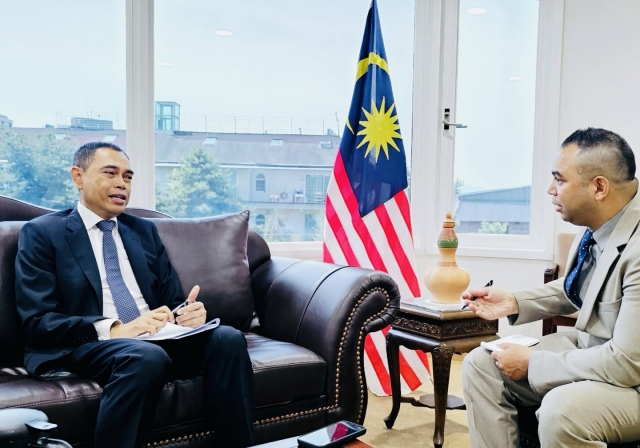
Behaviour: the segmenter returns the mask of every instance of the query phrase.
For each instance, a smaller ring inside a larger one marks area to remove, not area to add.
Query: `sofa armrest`
[[[374,270],[310,261],[304,261],[278,257],[274,257],[256,269],[252,275],[253,291],[262,334],[267,337],[295,344],[311,350],[325,359],[328,365],[327,380],[327,410],[334,411],[335,420],[344,419],[362,422],[366,408],[366,383],[364,378],[363,351],[365,334],[384,328],[392,322],[399,308],[400,296],[397,285],[388,274]]]

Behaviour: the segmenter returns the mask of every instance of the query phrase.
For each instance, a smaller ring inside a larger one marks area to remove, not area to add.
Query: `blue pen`
[[[493,284],[493,280],[491,280],[483,287],[491,287]],[[476,300],[476,297],[473,296],[468,300],[472,301]],[[461,310],[463,310],[469,306],[465,304],[465,305],[462,306]]]

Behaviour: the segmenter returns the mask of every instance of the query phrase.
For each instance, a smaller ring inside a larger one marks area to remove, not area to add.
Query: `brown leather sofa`
[[[301,434],[342,419],[363,423],[367,406],[367,393],[363,367],[363,347],[365,335],[388,325],[395,317],[400,299],[397,286],[387,274],[372,270],[270,256],[268,245],[259,235],[248,229],[248,212],[193,220],[167,218],[161,213],[129,208],[128,213],[154,219],[171,260],[185,289],[196,280],[209,294],[199,295],[210,315],[245,331],[255,375],[256,397],[255,422],[257,444]],[[93,381],[75,377],[46,381],[30,378],[23,369],[23,343],[16,311],[14,263],[19,232],[24,222],[49,211],[23,202],[0,196],[0,408],[33,408],[45,412],[51,421],[59,425],[53,437],[65,440],[76,446],[91,447],[101,390]],[[198,374],[175,377],[164,387],[146,447],[210,447],[212,432],[206,420],[202,379]]]

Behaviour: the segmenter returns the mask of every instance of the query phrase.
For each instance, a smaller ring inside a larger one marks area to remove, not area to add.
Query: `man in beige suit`
[[[548,193],[563,220],[581,226],[570,250],[565,277],[537,288],[513,292],[492,288],[470,290],[462,294],[466,304],[483,319],[494,319],[508,316],[510,323],[515,325],[579,311],[575,330],[545,336],[534,348],[505,343],[503,351],[490,353],[481,347],[464,358],[463,382],[472,446],[486,448],[519,447],[516,405],[538,406],[539,436],[542,447],[604,447],[608,444],[640,439],[640,274],[640,201],[634,155],[625,140],[615,133],[601,129],[577,130],[564,141],[555,161]]]

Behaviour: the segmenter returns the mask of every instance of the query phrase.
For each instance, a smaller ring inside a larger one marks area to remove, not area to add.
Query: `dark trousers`
[[[228,326],[221,326],[213,330],[182,339],[153,343],[131,339],[116,339],[83,344],[70,355],[68,368],[83,377],[94,379],[103,389],[96,427],[94,448],[112,447],[127,448],[139,447],[143,442],[153,418],[156,406],[163,388],[173,371],[204,371],[205,391],[218,446],[233,448],[253,445],[253,421],[254,391],[253,372],[243,333]]]

